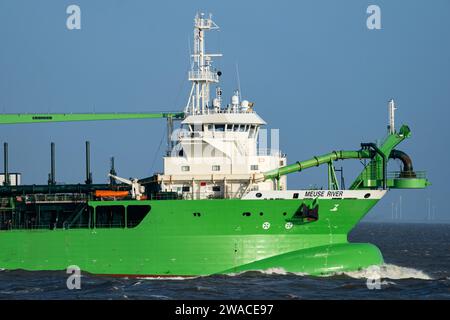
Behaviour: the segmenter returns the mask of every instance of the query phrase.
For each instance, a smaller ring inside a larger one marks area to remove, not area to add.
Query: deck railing
[[[397,171],[387,172],[387,179],[408,179],[413,178],[422,179],[426,179],[426,172],[424,171],[415,171],[410,173],[408,172]]]
[[[89,197],[85,194],[33,194],[27,195],[20,197],[27,203],[80,203],[85,202]]]
[[[217,82],[219,81],[219,77],[216,72],[208,71],[189,71],[189,72],[188,76],[190,81],[204,81]]]

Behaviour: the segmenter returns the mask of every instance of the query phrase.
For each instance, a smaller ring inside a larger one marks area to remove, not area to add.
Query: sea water
[[[386,264],[376,269],[378,286],[369,286],[374,283],[374,270],[370,268],[361,271],[341,273],[322,277],[313,277],[301,274],[291,274],[279,268],[225,275],[185,278],[114,278],[82,274],[80,290],[68,290],[66,284],[67,276],[66,272],[33,272],[0,270],[0,299],[190,299],[450,299],[450,225],[408,224],[376,224],[362,223],[353,230],[349,237],[352,242],[370,242],[381,248]]]

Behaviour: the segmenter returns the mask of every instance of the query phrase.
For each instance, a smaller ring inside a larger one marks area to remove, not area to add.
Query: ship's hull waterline
[[[149,212],[139,225],[133,228],[102,228],[11,230],[0,231],[0,267],[7,269],[46,270],[63,270],[72,265],[79,266],[83,271],[95,274],[141,276],[191,276],[229,273],[276,268],[291,272],[315,275],[354,270],[383,263],[383,259],[379,249],[372,245],[348,243],[347,234],[380,199],[319,199],[320,213],[317,221],[291,220],[304,200],[300,199],[260,200],[227,199],[219,200],[205,200],[115,201],[113,205],[126,206],[139,204],[152,207]],[[94,201],[88,204],[94,208],[104,205],[108,202]]]

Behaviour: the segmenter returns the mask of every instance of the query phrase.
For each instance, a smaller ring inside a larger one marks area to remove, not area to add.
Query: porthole
[[[371,195],[370,193],[366,193],[364,196],[365,199],[369,198]]]
[[[259,214],[260,216],[264,216],[262,215],[265,213],[261,212]]]
[[[283,212],[283,216],[286,216],[288,214],[285,212]]]
[[[254,195],[258,198],[261,198],[262,197],[262,193],[258,193],[260,192],[256,193],[256,195]]]
[[[241,215],[246,216],[251,216],[251,213],[249,212],[245,212]]]

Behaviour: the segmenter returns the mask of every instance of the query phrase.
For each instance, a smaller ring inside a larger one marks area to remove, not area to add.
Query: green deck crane
[[[84,121],[124,120],[139,119],[152,119],[167,118],[167,145],[170,151],[172,146],[171,133],[173,130],[173,120],[183,120],[185,116],[185,112],[164,112],[142,113],[123,113],[117,112],[119,113],[34,113],[0,114],[0,124],[19,124],[42,123],[71,122]]]
[[[21,113],[17,114],[0,114],[0,124],[15,124],[38,123],[61,122],[88,121],[113,120],[143,119],[167,118],[168,119],[184,119],[184,112],[158,112],[156,113],[37,113],[25,114]]]

